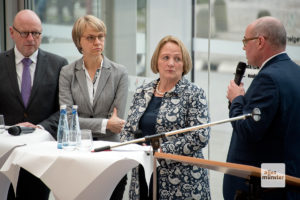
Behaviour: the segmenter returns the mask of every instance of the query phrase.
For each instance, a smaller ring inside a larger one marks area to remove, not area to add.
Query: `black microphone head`
[[[243,62],[239,62],[236,69],[236,73],[239,74],[243,75],[245,72],[247,65],[247,64]]]
[[[18,126],[13,126],[9,128],[8,129],[8,133],[12,135],[16,136],[20,135],[21,131],[21,128]]]
[[[234,80],[237,85],[240,85],[240,83],[245,72],[247,65],[247,64],[243,62],[239,62],[236,68],[236,71]]]
[[[235,73],[239,74],[244,75],[245,72],[247,67],[247,64],[243,62],[239,62],[236,68],[236,69]]]
[[[141,130],[139,128],[138,130],[134,132],[134,138],[137,139],[144,137],[143,136],[143,134]]]

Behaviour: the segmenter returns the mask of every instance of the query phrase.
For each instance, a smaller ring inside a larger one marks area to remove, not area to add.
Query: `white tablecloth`
[[[54,141],[54,139],[47,131],[40,129],[36,129],[33,133],[27,134],[22,134],[18,136],[9,135],[7,131],[3,132],[5,133],[0,134],[0,169],[6,161],[15,148],[18,147],[23,146],[27,144],[31,144],[38,143],[44,141]],[[0,173],[0,199],[6,199],[7,193],[10,183],[9,179],[2,173]],[[16,175],[14,177],[17,181],[19,169],[15,171]]]
[[[1,167],[13,149],[19,146],[22,146],[26,144],[31,144],[38,143],[44,141],[54,141],[54,139],[47,131],[40,129],[36,129],[33,133],[27,134],[22,134],[18,136],[9,135],[7,131],[3,132],[5,133],[0,134],[0,167]]]
[[[36,129],[33,133],[27,134],[22,134],[18,136],[9,135],[7,131],[3,132],[5,133],[0,134],[0,170],[10,155],[16,147],[20,147],[25,145],[27,144],[31,144],[38,143],[44,141],[54,141],[54,139],[47,131],[40,129]],[[0,173],[0,199],[6,199],[7,193],[10,183],[10,181],[7,176],[6,176],[2,173]],[[17,181],[19,169],[18,169],[14,171],[15,175],[13,177],[15,182]]]
[[[124,146],[116,148],[111,151],[98,152],[94,153],[90,152],[71,151],[61,150],[57,149],[57,142],[44,142],[23,146],[15,149],[6,161],[1,170],[12,182],[15,187],[20,166],[41,179],[51,190],[57,200],[94,199],[109,199],[113,190],[121,178],[129,171],[140,163],[144,166],[148,183],[152,170],[152,153],[147,153],[144,151],[149,151],[149,147],[144,147],[134,144]],[[99,141],[95,141],[93,147],[99,147],[114,143]]]

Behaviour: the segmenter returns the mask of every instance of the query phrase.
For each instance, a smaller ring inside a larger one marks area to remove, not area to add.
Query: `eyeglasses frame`
[[[245,47],[248,41],[259,39],[259,36],[255,36],[257,37],[253,37],[247,38],[245,36],[243,40],[242,40],[244,47]]]
[[[99,41],[103,42],[105,37],[104,33],[102,36],[101,34],[97,36],[91,35],[85,36],[81,36],[84,38],[90,43],[94,43],[96,40],[97,37]]]
[[[17,29],[13,26],[12,26],[14,30],[18,32],[22,38],[26,38],[30,35],[28,34],[31,34],[33,38],[38,39],[42,33],[40,32],[35,31],[31,32],[22,32]]]

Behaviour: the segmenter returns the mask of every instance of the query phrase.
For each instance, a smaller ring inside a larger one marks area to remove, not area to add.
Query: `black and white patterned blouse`
[[[162,133],[207,123],[209,122],[209,117],[206,98],[204,91],[188,81],[187,79],[182,78],[173,89],[166,93],[162,99],[161,105],[157,116],[155,128],[157,133]],[[158,168],[158,181],[159,199],[210,199],[210,194],[209,183],[206,169],[177,162],[172,161],[160,160],[160,165]],[[199,158],[203,158],[202,149],[207,145],[209,138],[209,128],[208,128],[170,136],[163,139],[161,146],[162,152]],[[159,80],[155,80],[137,88],[128,115],[127,122],[121,134],[121,141],[126,141],[134,139],[134,133],[139,129],[139,121],[154,94],[155,88]],[[139,199],[139,190],[137,169],[134,169],[130,189],[130,199]]]

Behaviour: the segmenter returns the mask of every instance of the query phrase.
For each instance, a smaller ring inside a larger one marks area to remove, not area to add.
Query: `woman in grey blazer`
[[[104,48],[106,32],[105,24],[98,18],[90,15],[86,15],[78,19],[73,26],[72,35],[73,40],[78,50],[83,56],[78,60],[64,67],[60,74],[59,85],[59,97],[60,105],[66,104],[69,108],[73,105],[78,105],[78,109],[79,121],[81,129],[92,129],[93,139],[98,139],[110,141],[119,141],[119,134],[124,125],[125,121],[123,120],[124,116],[128,89],[128,75],[125,67],[111,61],[102,54]]]
[[[94,16],[90,15],[86,15],[78,19],[73,26],[72,35],[73,40],[78,50],[83,56],[78,60],[64,67],[60,74],[59,83],[59,99],[60,105],[66,104],[70,110],[71,105],[78,105],[78,109],[79,121],[81,129],[92,129],[93,140],[119,141],[119,135],[125,123],[123,119],[126,105],[128,88],[128,74],[125,67],[111,61],[102,54],[104,48],[106,32],[106,26],[101,20]],[[115,189],[110,199],[122,199],[127,179],[126,174]]]

